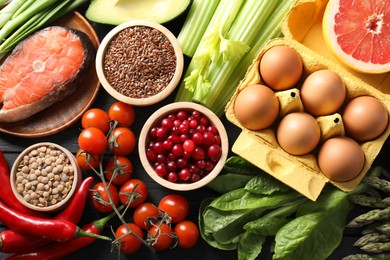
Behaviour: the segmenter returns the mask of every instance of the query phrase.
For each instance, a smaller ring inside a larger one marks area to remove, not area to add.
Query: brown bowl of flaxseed
[[[136,106],[146,106],[154,104],[164,99],[171,94],[178,84],[182,76],[184,60],[182,50],[175,36],[165,27],[155,22],[140,20],[134,20],[119,25],[111,30],[103,39],[98,49],[96,57],[96,69],[100,82],[106,91],[112,96],[118,100]]]
[[[12,190],[15,196],[22,204],[31,209],[43,212],[53,212],[58,211],[67,206],[81,182],[82,178],[81,171],[73,154],[69,151],[61,146],[54,143],[47,142],[43,142],[32,145],[24,150],[16,159],[12,167],[10,175],[10,179]]]

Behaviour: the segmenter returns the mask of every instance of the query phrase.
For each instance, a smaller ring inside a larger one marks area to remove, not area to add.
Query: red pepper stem
[[[98,239],[109,241],[111,241],[111,238],[106,236],[95,234],[88,232],[87,232],[82,229],[78,227],[76,231],[76,235],[75,238],[85,237],[89,237],[93,238]]]

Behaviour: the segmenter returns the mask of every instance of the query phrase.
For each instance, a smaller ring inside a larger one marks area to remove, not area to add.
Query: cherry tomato
[[[136,225],[132,223],[127,223],[128,228],[140,238],[138,238],[134,235],[130,233],[125,224],[123,224],[117,228],[116,232],[115,233],[116,238],[118,238],[120,242],[120,251],[126,254],[129,254],[134,253],[139,250],[142,245],[142,243],[139,239],[143,239],[143,234],[141,229]]]
[[[98,108],[94,108],[87,110],[83,115],[81,120],[81,124],[84,129],[85,129],[89,127],[95,127],[101,130],[105,134],[109,131],[110,127],[110,118],[108,114],[103,110]]]
[[[184,220],[187,216],[189,212],[189,205],[188,200],[184,197],[178,194],[169,194],[161,199],[158,206],[159,209],[167,213],[172,219],[172,223],[177,223]]]
[[[145,202],[137,207],[134,211],[133,215],[133,219],[135,224],[142,229],[147,229],[149,226],[146,221],[149,219],[152,220],[153,217],[158,217],[160,212],[159,211],[157,207],[153,204],[148,202]]]
[[[129,159],[123,156],[118,156],[111,158],[107,163],[105,167],[105,177],[113,184],[117,185],[121,185],[123,184],[131,178],[133,171],[133,165]]]
[[[119,127],[115,129],[114,129],[111,134],[109,140],[109,146],[112,152],[118,155],[124,156],[127,155],[133,151],[135,147],[136,143],[136,139],[134,133],[128,128],[123,127]]]
[[[178,240],[178,245],[179,247],[187,249],[192,247],[197,243],[199,236],[199,230],[196,224],[191,221],[187,220],[185,220],[180,222],[175,225],[174,232],[177,236]]]
[[[92,199],[92,203],[94,207],[97,211],[105,213],[110,212],[113,210],[112,206],[108,203],[110,202],[108,193],[104,186],[103,182],[98,182],[100,183],[95,184],[92,189],[90,193]],[[110,185],[109,188],[109,192],[113,202],[115,206],[117,206],[119,202],[119,197],[118,192],[114,185]]]
[[[80,168],[83,169],[87,170],[96,169],[99,167],[99,159],[98,155],[95,155],[87,153],[84,150],[80,149],[79,149],[76,154],[76,156],[77,162]]]
[[[148,190],[146,184],[142,181],[138,179],[130,179],[130,180],[123,184],[120,189],[119,192],[119,198],[122,204],[126,205],[130,202],[130,208],[135,208],[139,206],[140,204],[144,203],[148,195]],[[133,198],[131,197],[134,196]]]
[[[95,127],[90,127],[85,129],[79,134],[78,141],[80,148],[87,152],[91,154],[99,155],[103,153],[107,145],[107,141],[105,136],[103,132],[99,129]]]
[[[111,119],[117,121],[120,125],[125,127],[129,127],[134,123],[135,119],[135,113],[133,107],[130,105],[119,101],[112,104],[109,109],[108,114]]]
[[[174,240],[174,234],[172,231],[171,227],[165,223],[160,224],[162,225],[153,225],[150,229],[148,233],[148,241],[152,243],[153,248],[157,251],[162,251],[168,249],[172,244]]]

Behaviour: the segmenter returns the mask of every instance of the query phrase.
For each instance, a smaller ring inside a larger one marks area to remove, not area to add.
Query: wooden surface
[[[9,167],[13,162],[21,151],[32,144],[45,141],[54,142],[68,148],[72,153],[76,153],[78,148],[77,139],[81,126],[80,122],[78,119],[73,125],[60,132],[49,136],[36,138],[26,138],[16,137],[8,134],[0,133],[0,148],[4,151]],[[213,248],[200,239],[197,245],[193,248],[189,250],[175,249],[164,252],[153,254],[145,248],[133,255],[121,255],[121,259],[200,259],[204,260],[209,259],[237,259],[236,251],[222,251]],[[138,152],[137,148],[129,157],[132,161],[134,165],[134,177],[144,180],[149,188],[149,193],[148,202],[157,203],[163,196],[174,192],[161,187],[157,184],[149,177],[145,173],[138,157]],[[118,259],[117,251],[111,252],[110,242],[102,241],[98,241],[93,244],[65,258],[66,259]],[[346,229],[340,245],[329,259],[339,259],[349,254],[361,252],[352,246],[360,234],[360,230]],[[162,102],[148,107],[138,107],[135,109],[137,118],[135,123],[132,128],[136,136],[139,136],[142,127],[146,120],[156,109],[173,101],[176,92],[175,92]],[[197,221],[198,208],[202,199],[217,195],[208,188],[200,188],[202,189],[180,193],[187,197],[190,203],[190,212],[189,219]],[[93,107],[98,107],[106,110],[115,100],[107,94],[103,88],[100,88],[97,98],[93,104]],[[81,226],[86,223],[104,216],[93,209],[90,203],[87,203],[83,217],[79,224]],[[375,163],[390,169],[390,164],[388,158],[390,151],[390,147],[387,141]],[[223,116],[222,120],[228,132],[230,148],[240,132],[238,128],[229,122]],[[177,35],[182,24],[184,16],[164,25]],[[93,24],[101,40],[112,27],[103,25]],[[271,240],[268,240],[259,259],[271,259],[269,248]],[[349,218],[364,211],[360,208],[355,208]],[[112,235],[109,227],[104,233],[108,235]],[[112,224],[116,228],[118,223],[114,221]],[[0,225],[0,231],[6,227]],[[4,254],[0,253],[0,258],[4,258]],[[89,173],[84,172],[84,176],[88,176]],[[188,65],[188,58],[185,63]]]

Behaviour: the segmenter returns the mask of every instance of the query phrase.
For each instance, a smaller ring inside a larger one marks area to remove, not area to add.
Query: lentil
[[[156,29],[144,26],[134,26],[125,29],[118,33],[109,43],[104,58],[104,72],[108,82],[112,85],[115,90],[124,95],[134,98],[143,98],[153,96],[162,91],[169,83],[172,79],[176,69],[176,56],[172,45],[163,33]]]
[[[50,147],[43,146],[31,151],[28,155],[24,156],[23,160],[19,163],[15,181],[18,193],[29,203],[41,207],[47,207],[58,203],[65,198],[73,185],[74,171],[69,159],[64,153],[55,147]],[[63,196],[57,196],[60,191]]]

